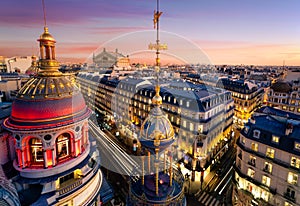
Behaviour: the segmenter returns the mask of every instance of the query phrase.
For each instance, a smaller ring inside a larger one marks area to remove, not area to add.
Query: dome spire
[[[156,80],[156,84],[155,89],[156,93],[152,100],[152,104],[158,106],[160,106],[162,103],[162,99],[159,93],[160,93],[159,77],[160,67],[160,55],[159,57],[160,52],[160,48],[159,31],[159,19],[162,13],[162,12],[159,11],[159,0],[157,0],[157,8],[155,12],[154,10],[154,16],[153,20],[154,24],[154,28],[156,28],[156,59],[155,64]]]
[[[59,66],[59,62],[56,60],[55,45],[56,42],[52,35],[50,34],[47,26],[46,17],[46,12],[44,0],[42,0],[44,19],[44,32],[40,37],[38,40],[40,43],[40,56],[39,65],[40,69],[38,75],[41,76],[58,76],[63,75],[58,70]]]
[[[43,11],[44,19],[44,28],[48,27],[47,26],[46,19],[46,13],[44,0],[42,0]]]

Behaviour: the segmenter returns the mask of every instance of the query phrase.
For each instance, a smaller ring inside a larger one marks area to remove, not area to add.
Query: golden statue
[[[154,24],[154,28],[155,30],[159,17],[161,16],[162,12],[157,12],[159,11],[154,10],[154,16],[153,20]]]

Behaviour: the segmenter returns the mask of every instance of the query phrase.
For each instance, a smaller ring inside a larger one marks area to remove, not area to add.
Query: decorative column
[[[151,167],[150,163],[151,159],[149,158],[151,158],[150,153],[148,150],[148,170],[150,175],[151,171],[151,168],[150,165]]]
[[[18,165],[20,168],[22,165],[22,159],[21,150],[19,149],[17,149]]]
[[[21,152],[22,162],[22,168],[25,168],[25,161],[24,152],[22,148]]]
[[[47,152],[44,148],[43,150],[44,160],[44,168],[48,168],[47,156]]]
[[[142,155],[141,157],[142,161],[142,185],[144,185],[144,177],[145,173],[144,168],[145,170],[144,165],[144,160],[145,158],[143,154]]]
[[[170,185],[171,187],[172,185],[172,181],[173,175],[172,171],[173,173],[172,168],[172,155],[171,151],[169,151],[170,165],[170,183],[169,181]]]
[[[40,46],[40,56],[41,54],[40,58],[43,59],[44,59],[44,50],[43,46]]]
[[[74,143],[75,145],[74,137],[72,137],[70,138],[71,152],[71,156],[74,157],[75,156],[75,152],[74,149],[75,151],[75,147]]]
[[[158,153],[159,149],[157,148],[155,148],[156,157],[155,162],[155,168],[156,172],[155,177],[155,191],[157,196],[158,196],[159,186],[158,188],[159,176],[159,171],[158,167],[159,169],[159,164]]]
[[[166,173],[167,172],[166,167],[166,152],[164,152],[164,173]]]
[[[54,148],[50,149],[52,150],[52,165],[53,167],[56,166],[56,160],[55,162],[56,157],[55,150]]]
[[[52,59],[55,59],[55,47],[53,45],[51,48],[52,55]]]

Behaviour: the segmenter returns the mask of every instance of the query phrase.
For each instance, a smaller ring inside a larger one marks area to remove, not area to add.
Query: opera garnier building
[[[55,40],[45,27],[44,32],[38,40],[40,45],[40,59],[38,63],[39,67],[38,73],[27,82],[19,91],[16,100],[13,102],[11,116],[4,120],[3,125],[4,129],[8,131],[8,135],[1,142],[5,141],[9,149],[6,151],[1,151],[6,158],[7,165],[11,161],[13,168],[9,178],[17,192],[20,205],[96,205],[100,204],[100,190],[102,183],[102,176],[96,149],[92,147],[89,140],[88,125],[88,120],[90,113],[81,94],[75,84],[72,77],[58,72],[59,64],[56,60],[55,53]],[[9,205],[18,205],[17,200],[12,204],[12,201],[4,201]],[[17,196],[12,194],[12,198]]]

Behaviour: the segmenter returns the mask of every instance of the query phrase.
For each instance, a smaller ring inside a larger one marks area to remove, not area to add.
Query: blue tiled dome
[[[140,136],[140,142],[144,147],[148,149],[152,152],[154,153],[154,149],[158,147],[161,152],[163,150],[173,143],[174,139],[174,130],[171,123],[163,112],[160,107],[156,106],[150,112],[148,117],[146,118],[141,127]]]

